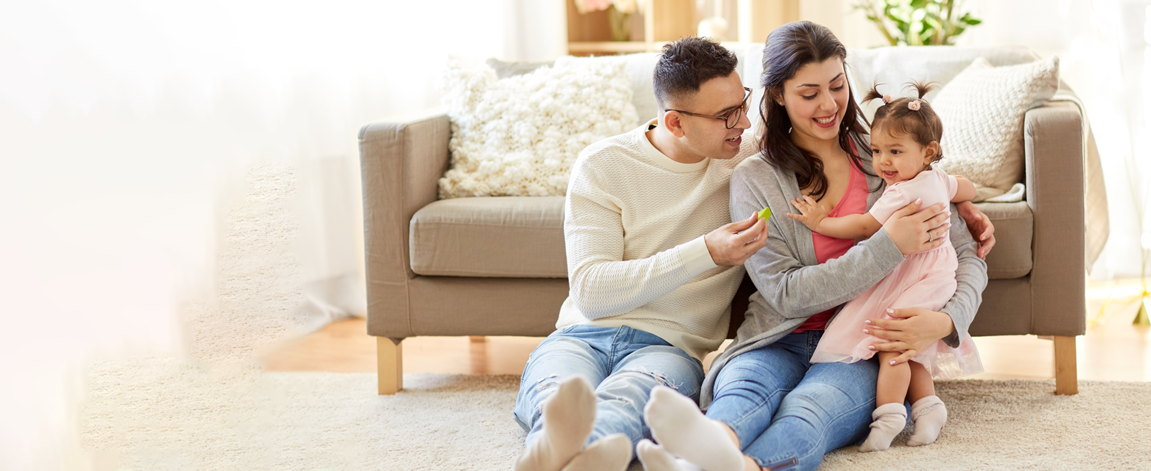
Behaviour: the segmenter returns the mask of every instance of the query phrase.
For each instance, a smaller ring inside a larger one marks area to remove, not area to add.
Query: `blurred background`
[[[309,302],[298,308],[312,319],[304,331],[341,317],[363,314],[363,249],[356,131],[373,119],[439,106],[440,94],[436,84],[449,55],[467,60],[549,61],[561,55],[649,50],[656,41],[644,1],[623,25],[627,45],[603,46],[583,25],[601,10],[582,13],[573,0],[292,1],[242,0],[231,1],[55,0],[20,2],[0,2],[0,302],[4,325],[0,350],[0,469],[78,469],[65,452],[77,448],[64,431],[75,423],[75,403],[83,393],[82,372],[91,359],[180,353],[185,343],[177,314],[180,303],[213,298],[225,215],[245,193],[245,172],[262,161],[293,167],[298,191],[288,203],[301,230],[291,246]],[[1090,274],[1093,281],[1140,276],[1151,244],[1147,192],[1151,184],[1148,110],[1151,106],[1151,0],[969,0],[959,4],[982,22],[956,38],[957,45],[1023,44],[1043,56],[1060,55],[1062,77],[1085,101],[1104,167],[1111,218],[1110,240]],[[830,27],[849,48],[885,46],[886,40],[852,0],[702,0],[688,0],[675,15],[692,23],[721,17],[727,41],[763,42],[771,21],[805,18]],[[773,20],[750,22],[746,11],[772,11]]]

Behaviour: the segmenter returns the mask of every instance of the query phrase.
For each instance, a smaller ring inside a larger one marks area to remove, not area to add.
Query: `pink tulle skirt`
[[[938,248],[908,256],[897,268],[869,290],[845,305],[829,324],[811,359],[812,363],[844,362],[849,363],[870,358],[876,353],[868,349],[870,345],[887,342],[880,338],[864,333],[866,318],[892,318],[885,313],[888,308],[895,309],[917,307],[940,312],[956,291],[957,258],[953,246],[948,242]],[[935,380],[944,380],[984,371],[975,345],[970,337],[965,335],[957,348],[948,347],[941,339],[911,359],[924,365]]]

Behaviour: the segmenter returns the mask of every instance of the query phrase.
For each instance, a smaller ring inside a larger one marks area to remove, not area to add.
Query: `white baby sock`
[[[861,446],[859,452],[866,452],[887,450],[895,436],[903,430],[907,421],[907,413],[902,403],[890,403],[879,406],[872,414],[873,421],[870,426],[871,430],[867,438]]]
[[[647,439],[643,439],[637,444],[636,451],[645,471],[704,471],[703,469],[685,460],[677,458],[655,443]]]
[[[625,471],[631,461],[631,441],[625,434],[619,433],[605,436],[597,440],[575,455],[567,465],[562,468],[563,471]]]
[[[515,471],[559,471],[582,449],[592,430],[595,417],[596,401],[591,388],[583,377],[570,377],[561,382],[556,391],[543,406],[543,432],[539,436],[518,459],[515,466]]]
[[[667,451],[709,471],[742,471],[744,463],[743,456],[739,449],[731,440],[725,428],[719,423],[710,419],[703,415],[694,401],[672,389],[662,386],[658,386],[651,391],[650,399],[644,410],[644,417],[656,441]]]
[[[933,443],[938,437],[943,426],[947,419],[947,411],[945,405],[938,397],[933,395],[920,399],[913,404],[911,410],[911,416],[914,423],[914,431],[908,442],[908,446],[921,446]]]

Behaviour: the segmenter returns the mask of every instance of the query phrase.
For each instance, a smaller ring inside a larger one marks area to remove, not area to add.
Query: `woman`
[[[810,364],[810,357],[836,308],[866,291],[894,269],[906,255],[939,247],[947,230],[958,255],[957,292],[940,313],[917,308],[896,310],[893,320],[875,318],[859,326],[890,342],[876,346],[877,350],[906,352],[895,360],[901,362],[940,339],[955,347],[975,316],[987,278],[983,257],[994,243],[993,226],[970,202],[959,206],[960,217],[951,217],[942,204],[921,210],[915,202],[894,214],[872,238],[861,242],[825,237],[786,217],[771,218],[768,244],[744,264],[757,289],[734,343],[716,359],[704,383],[699,404],[708,412],[703,417],[689,400],[666,389],[654,390],[645,415],[659,446],[644,441],[637,449],[648,468],[678,468],[667,451],[709,471],[745,469],[816,469],[826,452],[861,441],[867,434],[875,404],[877,367],[876,361]],[[764,51],[762,153],[739,164],[731,179],[731,211],[733,218],[768,207],[778,216],[793,211],[788,202],[807,194],[840,215],[863,213],[882,194],[882,182],[870,169],[869,145],[862,115],[853,97],[845,72],[846,49],[827,28],[806,21],[784,25],[769,34]],[[964,228],[969,225],[983,244],[981,248]]]

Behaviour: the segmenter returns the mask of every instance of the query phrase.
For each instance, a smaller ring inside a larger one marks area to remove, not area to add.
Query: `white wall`
[[[858,3],[854,0],[800,0],[800,18],[820,24],[829,28],[844,45],[851,48],[866,48],[886,45],[885,39],[872,23],[868,22],[864,14],[852,6]]]
[[[181,349],[181,332],[174,313],[179,302],[212,297],[222,218],[242,194],[245,170],[258,161],[275,161],[294,166],[300,192],[291,203],[301,231],[293,250],[305,282],[358,273],[363,257],[356,131],[372,119],[437,106],[440,94],[435,85],[449,54],[478,58],[539,59],[565,52],[566,23],[542,2],[511,0],[501,2],[365,0],[318,2],[255,0],[225,1],[47,0],[6,3],[0,24],[0,157],[0,297],[6,334],[0,344],[0,366],[6,386],[0,389],[0,470],[83,469],[61,460],[65,428],[74,422],[83,369],[94,358],[174,353]]]

